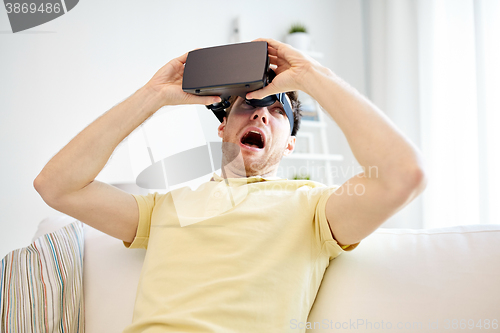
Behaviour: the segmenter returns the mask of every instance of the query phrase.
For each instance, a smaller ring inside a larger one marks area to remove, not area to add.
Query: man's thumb
[[[221,102],[221,98],[218,96],[202,96],[190,95],[188,99],[186,104],[199,104],[208,105],[217,103]]]
[[[279,92],[276,88],[276,86],[272,83],[261,89],[246,94],[246,99],[262,99],[270,95],[275,94]]]

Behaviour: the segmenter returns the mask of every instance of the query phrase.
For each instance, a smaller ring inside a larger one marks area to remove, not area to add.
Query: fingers
[[[270,38],[258,38],[253,40],[254,41],[266,41],[268,44],[268,53],[272,55],[277,55],[277,50],[281,47],[288,45]]]
[[[254,40],[255,41],[265,41],[273,48],[277,50],[281,46],[285,46],[286,44],[275,40],[270,38],[259,38]]]
[[[193,96],[198,98],[195,99],[197,100],[195,104],[199,104],[208,105],[212,104],[219,103],[221,102],[221,98],[218,96]]]
[[[221,98],[218,96],[198,96],[190,94],[187,95],[189,95],[186,100],[186,104],[197,104],[208,105],[221,102]]]
[[[188,55],[191,51],[190,51],[174,59],[179,61],[184,64],[185,64]],[[192,50],[193,51],[201,49],[202,48],[196,48]]]
[[[189,52],[186,53],[174,59],[184,64],[185,63]]]
[[[270,65],[270,68],[274,71],[276,75],[278,75],[287,70],[287,69],[282,66]]]
[[[282,67],[278,67],[274,70],[276,74],[277,75],[278,75],[287,70],[286,68]]]
[[[268,46],[268,54],[273,56],[277,56],[278,55],[278,51],[272,47],[270,46]]]
[[[246,94],[246,98],[249,99],[261,99],[267,96],[278,93],[280,91],[275,87],[276,86],[272,83],[261,89]]]
[[[275,64],[273,65],[281,66],[288,65],[287,67],[289,67],[289,64],[286,60],[273,56],[269,56],[270,64]]]

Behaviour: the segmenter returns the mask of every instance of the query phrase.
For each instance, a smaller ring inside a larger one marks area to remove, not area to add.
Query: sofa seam
[[[403,232],[379,231],[375,232],[378,234],[383,234],[404,235],[425,235],[452,234],[456,234],[477,233],[485,233],[496,232],[500,232],[500,228],[495,230],[481,230],[471,231],[473,230],[467,231],[458,231],[446,232],[448,231],[440,232],[431,232],[433,233],[425,232],[414,232],[416,233],[408,232]]]

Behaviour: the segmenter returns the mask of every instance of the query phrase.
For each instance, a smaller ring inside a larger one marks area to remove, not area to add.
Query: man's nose
[[[268,107],[259,107],[255,109],[251,116],[251,119],[254,120],[262,121],[265,125],[267,125],[269,120],[269,114],[267,108]]]

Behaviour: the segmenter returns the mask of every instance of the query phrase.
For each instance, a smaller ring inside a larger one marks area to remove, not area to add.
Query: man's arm
[[[364,171],[348,180],[329,197],[326,206],[326,215],[335,238],[341,245],[357,243],[370,234],[389,218],[419,195],[425,188],[427,181],[424,172],[422,157],[418,149],[401,133],[387,116],[357,91],[346,83],[327,68],[313,66],[304,79],[304,85],[308,87],[306,92],[314,98],[334,120],[343,132],[355,157]]]
[[[89,225],[109,235],[131,243],[135,236],[139,218],[138,206],[132,195],[112,186],[95,180],[95,178],[106,164],[117,145],[135,129],[164,105],[191,104],[210,104],[220,101],[220,97],[210,96],[197,96],[184,93],[181,88],[183,69],[187,54],[172,60],[159,70],[147,84],[126,100],[111,109],[92,123],[80,133],[49,161],[34,181],[34,187],[48,205]]]
[[[267,41],[270,61],[277,75],[269,85],[260,90],[247,94],[246,98],[261,98],[274,93],[296,90],[301,90],[313,97],[334,120],[342,130],[357,160],[363,168],[364,172],[351,178],[332,194],[326,203],[326,215],[334,237],[342,245],[356,244],[370,234],[391,216],[408,204],[424,190],[426,182],[421,154],[418,150],[379,109],[330,70],[322,66],[316,61],[303,55],[287,45],[271,39],[257,39]]]

